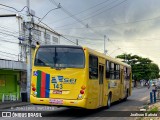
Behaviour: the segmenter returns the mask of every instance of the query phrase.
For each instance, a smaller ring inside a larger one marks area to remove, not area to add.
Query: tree
[[[134,81],[144,79],[147,80],[152,79],[159,78],[160,74],[159,76],[159,70],[160,72],[158,65],[154,63],[152,63],[152,61],[148,58],[143,58],[137,55],[125,54],[124,52],[124,54],[116,56],[116,58],[119,58],[124,60],[122,61],[130,65],[131,65],[132,69],[132,75],[135,77],[132,79],[136,80]]]

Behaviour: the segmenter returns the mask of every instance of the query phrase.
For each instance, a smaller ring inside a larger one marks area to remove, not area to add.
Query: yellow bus
[[[105,106],[111,107],[111,103],[123,99],[127,99],[127,97],[131,95],[131,84],[132,82],[131,67],[128,65],[115,59],[93,50],[86,47],[65,45],[48,45],[44,46],[39,46],[36,48],[34,58],[32,70],[31,85],[30,102],[33,104],[38,104],[58,106],[78,107],[83,108],[90,109],[94,109]]]

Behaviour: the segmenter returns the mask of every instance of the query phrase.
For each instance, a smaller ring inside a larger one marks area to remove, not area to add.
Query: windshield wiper
[[[55,67],[56,70],[66,69],[66,67]]]

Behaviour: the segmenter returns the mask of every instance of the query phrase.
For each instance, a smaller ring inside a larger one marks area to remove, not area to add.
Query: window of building
[[[54,44],[58,44],[58,38],[53,36],[52,37],[52,41]]]
[[[51,43],[50,38],[51,36],[47,33],[44,34],[45,42],[46,44],[50,44]]]
[[[41,36],[41,31],[39,30],[33,30],[33,34],[39,36]]]
[[[89,55],[89,78],[92,79],[97,79],[98,77],[98,57],[97,57],[93,55]]]
[[[39,30],[34,29],[33,32],[33,38],[35,41],[39,41],[40,43],[41,39],[41,31]]]

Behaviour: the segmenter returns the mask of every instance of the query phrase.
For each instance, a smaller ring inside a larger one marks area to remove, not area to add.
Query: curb
[[[3,109],[9,109],[10,107],[10,109],[14,107],[18,107],[22,106],[31,105],[29,102],[21,103],[23,102],[19,103],[14,103],[7,105],[9,104],[0,104],[0,110]]]

